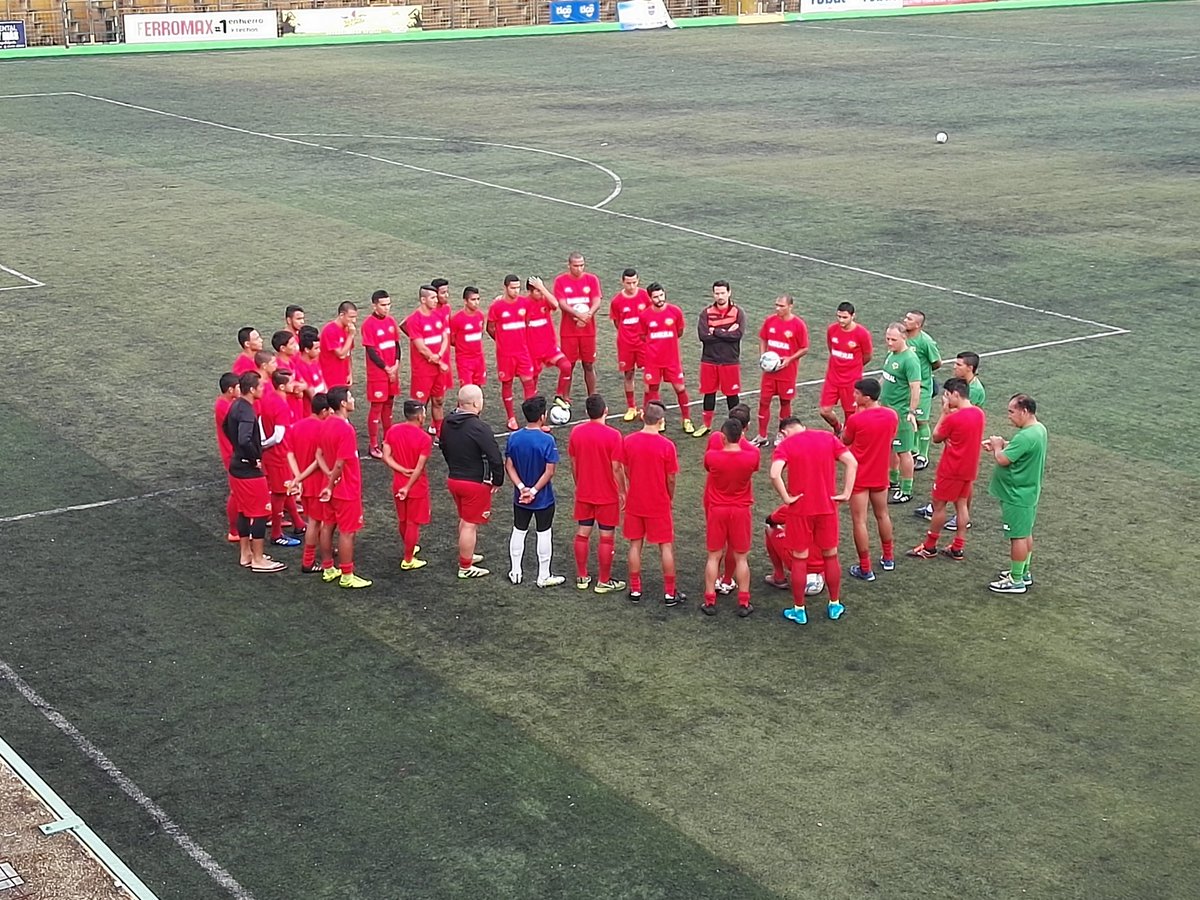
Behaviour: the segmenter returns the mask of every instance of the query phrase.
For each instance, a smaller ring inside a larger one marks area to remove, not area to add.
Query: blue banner
[[[600,21],[600,5],[599,0],[551,0],[550,7],[550,24],[587,23]]]
[[[22,49],[27,47],[26,40],[25,23],[21,21],[0,21],[0,50],[15,49]]]

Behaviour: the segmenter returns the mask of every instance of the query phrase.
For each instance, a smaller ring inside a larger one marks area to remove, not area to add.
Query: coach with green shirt
[[[1037,402],[1026,394],[1016,394],[1009,401],[1007,411],[1009,420],[1018,430],[1010,441],[995,435],[984,441],[984,449],[992,453],[997,464],[989,485],[989,494],[999,501],[1004,531],[1010,540],[1010,569],[1001,573],[999,579],[989,584],[990,591],[1007,594],[1024,594],[1032,583],[1032,576],[1029,571],[1033,544],[1032,534],[1042,487],[1048,440],[1046,428],[1036,419]]]

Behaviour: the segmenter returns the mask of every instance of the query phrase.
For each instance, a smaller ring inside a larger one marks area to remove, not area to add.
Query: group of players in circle
[[[819,413],[832,431],[808,429],[792,412],[800,361],[809,351],[808,331],[789,294],[780,295],[757,333],[760,375],[757,434],[749,438],[751,410],[740,401],[746,317],[726,280],[713,282],[711,303],[699,314],[701,421],[694,423],[679,349],[686,318],[657,282],[642,289],[636,269],[625,269],[607,312],[616,329],[616,358],[624,380],[625,422],[641,421],[641,429],[626,435],[610,425],[607,403],[596,391],[597,329],[604,294],[581,254],[573,253],[551,288],[538,278],[509,275],[485,313],[477,287],[462,290],[462,308],[453,311],[445,278],[419,287],[417,308],[398,323],[387,291],[375,291],[368,316],[347,300],[321,330],[306,324],[304,309],[290,305],[268,352],[257,329],[245,326],[238,335],[241,352],[221,381],[214,412],[218,442],[229,477],[228,540],[238,544],[241,565],[257,573],[281,572],[287,566],[265,554],[266,545],[303,546],[301,569],[348,589],[371,586],[354,567],[354,537],[364,524],[358,436],[349,416],[357,408],[351,355],[360,344],[365,355],[368,453],[393,470],[392,493],[403,547],[402,571],[421,569],[419,532],[432,518],[427,462],[437,447],[448,465],[447,487],[458,513],[458,578],[489,576],[476,549],[477,527],[490,522],[493,498],[507,476],[514,486],[509,581],[521,583],[527,530],[535,525],[539,588],[565,582],[551,571],[558,449],[550,424],[569,422],[574,369],[583,368],[586,419],[573,425],[567,449],[574,486],[576,587],[602,594],[627,589],[612,573],[617,527],[628,542],[628,597],[641,601],[643,544],[660,546],[664,604],[675,607],[687,599],[677,585],[672,508],[679,465],[676,444],[664,436],[667,410],[659,395],[663,381],[675,392],[684,434],[707,440],[704,456],[706,540],[703,613],[716,614],[718,594],[736,593],[738,616],[752,613],[747,559],[752,541],[753,482],[764,446],[775,445],[768,473],[781,502],[766,519],[765,541],[773,569],[764,582],[793,594],[783,617],[804,624],[807,597],[828,591],[827,617],[843,615],[838,547],[838,503],[850,506],[857,562],[847,570],[856,580],[875,581],[868,523],[876,521],[882,571],[896,567],[889,506],[911,502],[915,472],[928,467],[930,442],[943,445],[929,503],[916,511],[931,522],[925,540],[906,555],[961,560],[981,454],[988,451],[997,463],[990,485],[1011,543],[1010,565],[988,588],[999,593],[1025,593],[1033,581],[1028,569],[1047,438],[1031,396],[1015,394],[1007,407],[1014,438],[986,437],[978,354],[959,353],[936,402],[933,372],[943,365],[937,345],[924,330],[925,315],[914,309],[884,330],[887,352],[878,381],[863,375],[874,354],[871,333],[856,321],[853,304],[840,303],[825,336],[829,354]],[[496,374],[509,431],[504,452],[481,417],[488,371],[483,336],[494,341]],[[409,384],[401,422],[393,422],[404,339],[409,344]],[[553,402],[537,393],[544,369],[558,370]],[[596,578],[589,562],[592,530],[600,532]],[[713,430],[718,394],[724,395],[729,417]],[[453,411],[445,409],[455,374],[460,385]],[[513,382],[524,389],[518,424]],[[938,549],[942,528],[956,533],[949,545]],[[634,403],[637,372],[644,383],[641,405]],[[768,434],[775,399],[779,408],[777,426]]]

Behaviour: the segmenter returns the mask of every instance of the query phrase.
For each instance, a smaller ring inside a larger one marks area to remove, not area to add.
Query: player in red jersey
[[[695,431],[690,416],[690,400],[686,388],[680,352],[680,338],[684,330],[684,314],[678,306],[668,303],[663,286],[655,281],[647,289],[651,305],[642,312],[640,329],[643,351],[645,391],[643,402],[660,402],[660,385],[664,380],[674,388],[681,412],[683,432],[691,434]]]
[[[855,306],[848,302],[842,302],[837,306],[836,321],[829,326],[826,333],[826,341],[829,354],[827,369],[820,396],[820,416],[839,434],[843,426],[834,411],[834,406],[840,402],[846,421],[855,413],[854,389],[855,383],[863,378],[863,371],[873,356],[873,345],[869,331],[855,321]]]
[[[295,547],[301,544],[301,539],[283,533],[283,524],[285,511],[294,530],[303,531],[304,525],[288,483],[292,476],[288,463],[287,435],[294,419],[288,400],[292,375],[288,370],[278,368],[276,362],[272,359],[270,377],[264,379],[265,388],[258,405],[259,416],[264,436],[262,462],[271,496],[270,542],[281,547]]]
[[[728,409],[738,405],[741,386],[740,345],[746,329],[745,312],[733,304],[729,282],[720,279],[712,285],[713,303],[702,311],[697,321],[697,335],[702,345],[700,371],[700,391],[702,395],[702,427],[694,431],[694,436],[701,437],[709,433],[713,422],[718,389],[725,395]]]
[[[302,328],[306,326],[305,313],[300,305],[288,305],[285,309],[285,317],[284,330],[286,330],[298,339]]]
[[[301,328],[298,340],[300,350],[293,362],[293,374],[296,379],[304,384],[304,390],[301,396],[302,406],[300,419],[312,413],[311,402],[317,393],[325,393],[327,389],[319,362],[320,348],[320,333],[314,326],[305,325]]]
[[[365,352],[366,394],[369,404],[367,423],[369,455],[375,459],[382,459],[381,437],[393,424],[395,398],[400,394],[399,361],[399,326],[390,313],[392,301],[387,291],[377,289],[371,296],[372,312],[361,323],[361,341]]]
[[[716,593],[726,595],[733,592],[736,588],[735,572],[736,562],[732,554],[726,554],[724,564],[723,577],[718,578],[715,585]],[[744,403],[739,403],[729,411],[729,418],[735,419],[742,424],[742,434],[738,441],[742,448],[748,450],[756,450],[755,446],[745,437],[751,418],[751,411],[749,406]],[[720,450],[724,445],[724,438],[722,433],[719,429],[708,435],[705,452]]]
[[[441,373],[442,397],[453,392],[454,378],[451,366],[451,345],[450,322],[453,312],[450,300],[450,285],[447,279],[438,277],[431,280],[430,284],[437,292],[437,309],[443,325],[443,338],[440,356],[446,367]],[[444,404],[434,414],[434,431],[440,429],[444,411]]]
[[[600,395],[591,393],[584,402],[589,421],[573,428],[568,443],[568,452],[575,489],[574,518],[577,523],[574,545],[578,590],[587,590],[592,584],[589,568],[590,538],[594,526],[599,526],[598,577],[594,589],[599,595],[625,589],[625,582],[612,578],[611,572],[615,551],[615,533],[620,521],[620,509],[625,504],[626,486],[621,432],[606,423],[607,405]]]
[[[339,304],[336,318],[325,325],[320,334],[320,354],[319,358],[323,379],[328,386],[350,386],[353,380],[351,355],[355,344],[358,329],[357,322],[359,314],[357,305],[351,301],[344,301]]]
[[[571,366],[572,374],[576,363],[582,366],[587,396],[595,394],[597,381],[595,369],[597,328],[595,316],[601,305],[603,297],[600,281],[596,275],[585,271],[586,260],[580,252],[572,252],[567,259],[567,271],[558,275],[553,282],[553,293],[562,312],[560,327],[560,346]],[[563,396],[570,402],[568,379],[568,393]]]
[[[738,592],[738,616],[745,617],[752,613],[747,558],[752,541],[753,475],[761,467],[761,456],[756,447],[745,448],[742,441],[743,425],[739,419],[730,418],[720,428],[721,448],[705,452],[704,463],[707,474],[703,497],[706,525],[706,544],[705,591],[702,612],[711,616],[717,613],[716,584],[723,556],[734,561],[734,577]]]
[[[328,503],[334,526],[338,533],[338,564],[335,568],[331,555],[322,559],[322,579],[326,582],[338,581],[340,587],[349,589],[368,588],[373,582],[356,574],[354,568],[355,535],[363,528],[362,484],[356,433],[348,415],[354,410],[354,398],[347,386],[336,386],[327,393],[330,416],[323,424],[318,442],[317,459],[327,479],[318,500]]]
[[[520,278],[511,274],[504,278],[504,293],[495,298],[488,310],[487,332],[496,343],[497,376],[501,384],[501,395],[507,418],[508,431],[517,431],[512,381],[517,377],[522,381],[525,400],[537,393],[533,377],[533,367],[525,334],[531,313],[530,299],[520,294]]]
[[[224,421],[231,405],[240,395],[238,388],[238,376],[231,372],[226,372],[219,378],[219,393],[214,403],[214,420],[218,447],[224,469],[228,472],[233,450],[232,445],[224,430]],[[237,511],[232,492],[227,497],[226,509],[227,519],[227,541],[236,544],[239,540],[237,526]]]
[[[857,460],[836,436],[828,432],[805,429],[798,419],[790,418],[781,423],[781,433],[787,435],[775,451],[770,470],[771,480],[783,502],[788,506],[786,526],[791,552],[790,568],[793,608],[783,610],[783,617],[800,625],[807,622],[804,590],[806,562],[813,542],[819,547],[825,562],[825,579],[829,594],[827,615],[836,621],[844,612],[844,606],[840,601],[841,574],[837,556],[838,536],[837,503],[849,499],[852,493],[858,466]],[[845,468],[845,481],[841,491],[836,493],[836,467],[839,462]]]
[[[292,473],[291,489],[293,493],[298,490],[303,503],[306,520],[301,569],[303,573],[320,573],[324,570],[316,558],[317,549],[321,549],[324,558],[332,559],[332,544],[333,518],[328,503],[319,499],[327,481],[317,459],[317,450],[324,421],[329,415],[327,395],[320,391],[310,400],[310,414],[293,424],[287,435],[288,463]]]
[[[274,333],[271,340],[272,347],[275,353],[278,369],[286,370],[293,375],[288,387],[287,401],[295,420],[305,416],[304,400],[308,384],[299,376],[300,351],[297,337],[287,330],[281,330]]]
[[[526,337],[533,369],[535,391],[542,371],[547,368],[556,368],[559,374],[554,402],[558,406],[568,410],[573,367],[559,347],[554,325],[554,314],[559,308],[559,303],[552,292],[539,277],[531,276],[526,283],[531,307],[526,332]]]
[[[840,436],[859,463],[853,492],[849,502],[852,517],[853,535],[858,562],[849,568],[851,577],[870,582],[876,579],[871,563],[867,519],[868,510],[873,513],[882,546],[880,565],[885,572],[895,569],[893,527],[888,508],[889,467],[892,444],[899,421],[896,411],[878,402],[881,391],[879,382],[874,379],[860,379],[854,386],[855,414],[847,419]]]
[[[946,503],[954,503],[958,526],[951,545],[941,549],[941,554],[958,562],[964,559],[965,534],[970,525],[970,502],[978,472],[986,424],[985,412],[971,403],[969,383],[964,379],[953,376],[943,384],[941,399],[941,413],[932,433],[932,442],[943,444],[943,451],[936,470],[932,491],[933,517],[924,542],[908,552],[909,556],[928,559],[938,555],[937,543],[947,518]]]
[[[263,341],[258,331],[252,327],[246,326],[239,330],[237,337],[241,351],[232,363],[231,368],[232,373],[239,376],[246,372],[255,371],[257,367],[254,361],[255,354],[263,349]]]
[[[790,564],[791,556],[786,528],[787,506],[782,504],[766,517],[764,536],[765,547],[773,568],[772,573],[763,577],[765,583],[778,589],[790,589]],[[824,570],[824,559],[818,546],[810,543],[804,595],[808,597],[819,595],[825,589]]]
[[[483,339],[486,323],[486,314],[480,309],[481,301],[479,290],[472,285],[463,289],[463,307],[452,315],[450,324],[455,364],[460,385],[474,384],[482,387],[486,381],[486,362],[483,350]]]
[[[404,554],[400,566],[403,571],[415,570],[427,566],[427,561],[417,558],[421,527],[431,521],[430,491],[426,467],[432,451],[432,439],[425,429],[425,405],[418,400],[410,399],[403,403],[404,422],[394,425],[385,436],[383,451],[384,462],[393,470],[392,492],[397,515],[398,529],[404,548]]]
[[[429,406],[435,436],[440,436],[444,416],[445,374],[450,370],[450,362],[443,352],[447,344],[445,314],[439,309],[436,289],[431,285],[422,285],[419,290],[419,302],[416,310],[405,319],[403,329],[410,341],[410,398]]]
[[[677,589],[674,547],[674,529],[672,507],[677,473],[679,468],[675,444],[661,434],[665,424],[665,411],[661,404],[650,402],[643,409],[643,428],[625,437],[622,451],[627,483],[624,535],[630,542],[628,557],[629,584],[629,600],[639,603],[642,598],[641,563],[644,542],[660,545],[664,587],[664,604],[670,608],[686,602],[686,595]]]
[[[799,368],[799,360],[808,353],[809,345],[808,331],[804,320],[793,312],[794,298],[785,292],[774,300],[775,313],[767,317],[759,331],[760,355],[772,350],[781,357],[780,367],[772,372],[762,372],[758,414],[758,433],[753,442],[758,448],[768,445],[767,428],[770,417],[772,398],[779,397],[780,420],[791,417]]]
[[[627,410],[622,418],[626,422],[631,422],[639,415],[634,398],[634,378],[636,370],[644,366],[644,345],[642,341],[641,315],[650,304],[649,293],[639,286],[639,276],[635,268],[625,268],[621,277],[622,289],[611,299],[609,314],[616,327],[616,345],[618,368],[622,374]]]

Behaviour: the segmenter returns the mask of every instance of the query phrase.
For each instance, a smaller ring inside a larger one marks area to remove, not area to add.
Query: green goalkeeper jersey
[[[1047,429],[1039,422],[1020,429],[1007,444],[1003,452],[1011,464],[1007,466],[996,465],[989,486],[989,494],[1004,504],[1021,507],[1036,507],[1040,498],[1048,441]]]
[[[916,354],[920,367],[920,378],[922,386],[922,394],[931,394],[933,385],[933,363],[941,361],[940,351],[935,341],[926,332],[922,331],[916,335],[907,339],[907,345]]]
[[[986,392],[982,383],[977,376],[969,384],[969,398],[972,404],[982,408],[986,402]]]
[[[898,412],[902,420],[911,408],[910,383],[921,379],[921,365],[916,353],[910,348],[899,353],[889,352],[884,362],[881,373],[881,393],[880,402]]]

